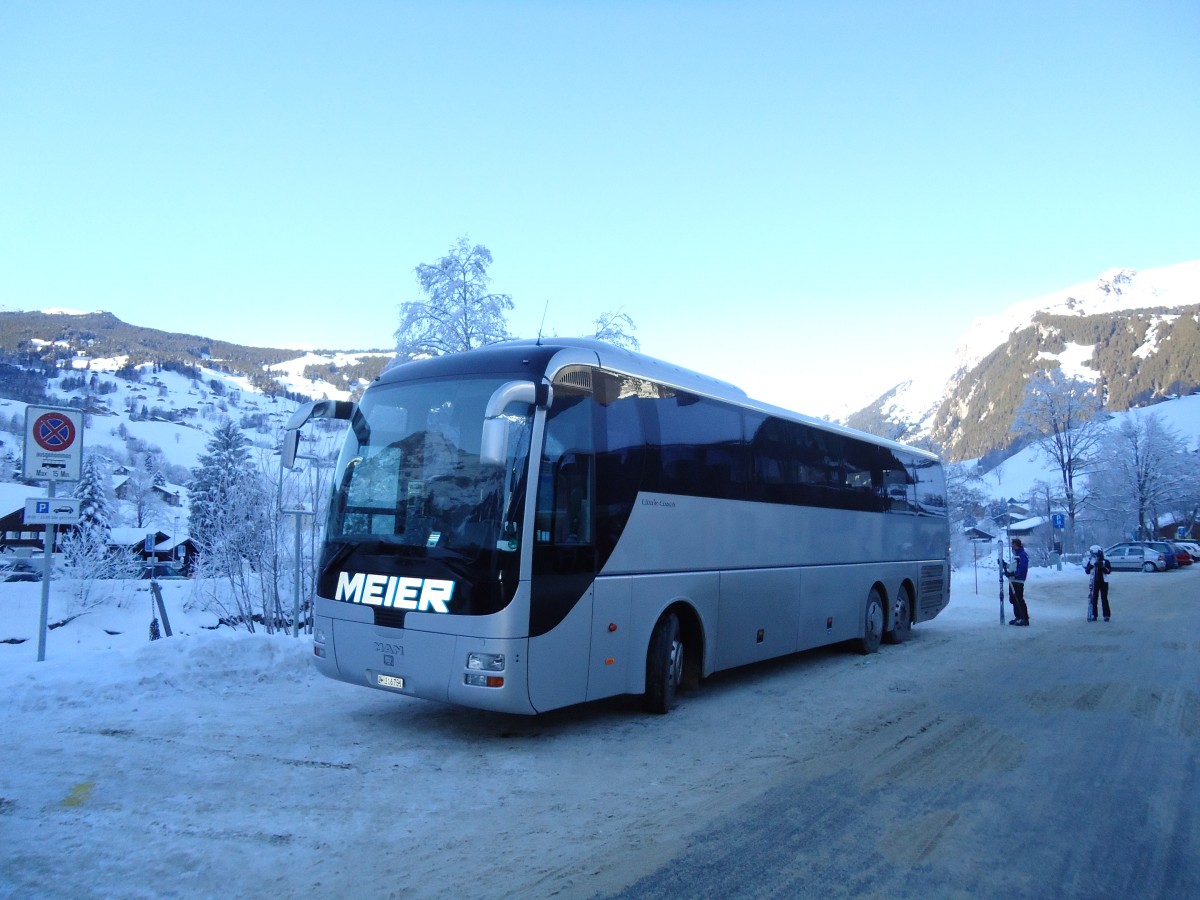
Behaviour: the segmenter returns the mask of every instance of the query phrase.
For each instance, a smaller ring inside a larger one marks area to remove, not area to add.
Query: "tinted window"
[[[599,409],[595,451],[597,526],[602,546],[608,529],[602,521],[608,509],[623,522],[637,490],[707,497],[870,511],[946,516],[944,474],[939,462],[914,453],[905,453],[812,425],[738,407],[632,377],[594,371],[588,380]]]
[[[729,499],[742,499],[746,497],[749,478],[749,461],[744,442],[741,411],[734,407],[686,393],[667,390],[665,395],[650,401],[649,408],[657,432],[656,457],[647,478],[646,488],[652,491]]]
[[[590,394],[557,392],[547,418],[537,493],[535,540],[543,544],[589,544],[592,540],[592,517],[594,474],[594,454],[592,432],[592,407]]]

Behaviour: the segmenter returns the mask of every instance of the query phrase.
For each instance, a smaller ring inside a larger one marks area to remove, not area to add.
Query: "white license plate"
[[[377,684],[380,686],[397,689],[403,689],[405,685],[404,678],[383,674],[377,674]]]

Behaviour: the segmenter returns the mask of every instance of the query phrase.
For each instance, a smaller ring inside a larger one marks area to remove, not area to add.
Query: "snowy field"
[[[717,676],[664,717],[643,715],[631,697],[531,717],[511,717],[398,698],[324,679],[310,667],[310,640],[213,629],[210,617],[185,613],[191,582],[162,582],[173,637],[150,642],[151,602],[146,583],[127,582],[112,601],[49,632],[46,662],[36,662],[40,584],[0,584],[0,663],[0,897],[425,896],[596,896],[619,889],[681,843],[695,822],[755,796],[799,750],[779,747],[804,735],[803,720],[815,710],[831,735],[856,720],[880,685],[955,679],[966,654],[1026,635],[1075,630],[1082,617],[1083,577],[1078,569],[1032,571],[1029,587],[1034,628],[998,628],[999,588],[994,568],[982,570],[956,572],[951,605],[937,620],[917,626],[912,643],[864,658],[836,647]],[[1116,621],[1129,590],[1193,576],[1192,572],[1114,575]],[[67,610],[53,603],[49,621],[66,619]]]

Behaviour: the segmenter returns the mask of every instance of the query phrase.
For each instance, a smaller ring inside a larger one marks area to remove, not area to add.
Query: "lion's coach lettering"
[[[340,572],[335,597],[338,601],[424,612],[449,613],[448,605],[451,600],[455,586],[454,581],[381,575],[377,574]]]

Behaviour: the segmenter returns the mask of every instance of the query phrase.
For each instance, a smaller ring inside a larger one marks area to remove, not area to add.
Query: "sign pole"
[[[302,516],[297,513],[294,517],[295,528],[293,590],[293,621],[292,634],[293,638],[297,638],[299,634],[300,594],[300,584],[302,569],[302,543],[301,526]]]
[[[300,616],[300,610],[302,558],[302,541],[301,524],[304,516],[312,516],[315,512],[304,509],[302,505],[296,508],[282,511],[294,516],[295,532],[294,559],[293,590],[293,616],[292,637],[298,637],[300,628],[299,622]]]
[[[52,559],[57,525],[47,523],[44,527],[44,545],[45,553],[43,563],[43,572],[41,592],[40,618],[37,661],[45,661],[48,624],[49,595],[52,572]],[[56,483],[53,479],[48,484],[48,498],[52,501],[56,493]]]
[[[50,586],[57,524],[79,524],[79,507],[75,500],[56,507],[54,501],[57,481],[80,481],[81,474],[84,415],[81,410],[70,408],[27,406],[23,453],[23,477],[29,480],[45,480],[48,485],[47,501],[27,500],[25,524],[43,524],[45,547],[38,646],[38,662],[45,661]]]

